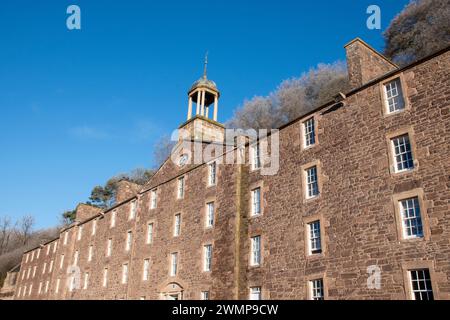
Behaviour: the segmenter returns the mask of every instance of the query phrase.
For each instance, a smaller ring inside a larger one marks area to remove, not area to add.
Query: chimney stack
[[[359,38],[357,38],[345,45],[347,59],[348,73],[350,84],[352,89],[357,88],[385,74],[398,68],[399,67]]]
[[[98,214],[102,211],[102,209],[95,206],[90,205],[82,203],[80,203],[76,208],[76,221],[80,222],[88,219]]]

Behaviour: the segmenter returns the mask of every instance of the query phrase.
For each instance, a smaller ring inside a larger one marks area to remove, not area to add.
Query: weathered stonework
[[[259,170],[252,170],[248,164],[222,164],[218,166],[216,185],[208,186],[208,164],[179,166],[168,160],[137,195],[125,199],[116,206],[69,227],[53,242],[43,245],[39,259],[30,259],[33,250],[24,254],[14,299],[159,299],[176,296],[182,299],[200,299],[201,291],[209,291],[211,299],[248,299],[250,287],[262,287],[262,299],[309,299],[310,295],[307,286],[308,281],[323,277],[325,299],[409,299],[411,295],[407,271],[411,268],[429,268],[435,298],[450,299],[450,110],[450,53],[448,49],[402,69],[378,61],[379,66],[368,60],[365,48],[350,49],[349,69],[356,84],[364,85],[351,91],[341,103],[325,105],[280,128],[280,171],[274,176],[263,176]],[[404,241],[399,233],[395,200],[412,193],[420,198],[424,220],[424,238]],[[403,173],[392,173],[388,137],[399,132],[409,132],[415,160],[415,170]],[[385,81],[399,75],[404,83],[403,90],[407,106],[403,112],[387,115],[381,87]],[[323,252],[309,257],[307,250],[306,224],[316,220],[321,222]],[[305,199],[304,168],[317,164],[320,195],[314,199]],[[317,121],[317,144],[305,149],[302,142],[302,123],[313,116]],[[73,261],[76,250],[79,254],[77,265],[81,273],[81,288],[69,290],[67,268]],[[260,267],[252,267],[249,263],[251,236],[261,235],[262,254]],[[379,291],[367,287],[367,267],[375,264],[381,269],[382,282]],[[257,186],[262,190],[262,214],[256,217],[250,217],[251,190]],[[212,271],[203,272],[203,248],[206,244],[213,244]],[[206,203],[215,202],[215,219],[213,228],[205,228]],[[170,255],[178,252],[178,271],[175,277],[170,276]],[[181,213],[181,234],[174,238],[174,216]],[[177,200],[178,177],[184,177],[185,188],[184,197]],[[143,259],[150,259],[149,280],[143,280]],[[48,293],[37,294],[39,283],[50,281]],[[42,274],[43,264],[54,260],[53,272]],[[153,223],[153,242],[147,243],[148,223]],[[122,267],[128,263],[127,284],[122,283]],[[131,249],[126,251],[126,238],[129,231],[133,233]],[[158,195],[156,208],[150,208],[152,190]],[[136,217],[129,219],[132,202],[137,201]],[[38,270],[35,278],[22,275],[35,266]],[[108,238],[113,240],[112,255],[106,258]],[[103,269],[108,267],[108,283],[103,287]],[[89,272],[88,288],[83,290],[83,277]],[[94,249],[92,261],[86,261],[91,244]],[[45,249],[56,244],[58,248],[47,255]],[[111,227],[112,213],[116,211],[116,225]],[[77,232],[81,226],[83,230],[80,241]],[[94,219],[96,223],[96,233],[92,233]],[[65,258],[62,269],[60,263],[62,254]],[[60,285],[56,293],[58,278]]]

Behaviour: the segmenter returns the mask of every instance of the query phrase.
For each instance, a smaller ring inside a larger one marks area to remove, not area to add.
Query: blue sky
[[[389,22],[409,1],[405,0],[290,1],[234,0],[163,1],[49,0],[3,0],[0,5],[0,177],[0,214],[18,218],[26,214],[35,215],[38,229],[55,225],[61,212],[87,200],[93,186],[104,183],[110,176],[139,167],[152,167],[152,147],[159,136],[169,133],[185,120],[187,109],[187,91],[192,83],[201,76],[204,51],[209,50],[209,77],[217,82],[222,94],[219,106],[219,120],[226,121],[245,98],[269,94],[282,80],[298,75],[319,63],[345,59],[344,44],[358,35],[379,50],[384,47],[381,30],[368,30],[366,26],[366,8],[372,4],[380,5],[382,12],[382,30],[386,28]],[[81,7],[82,30],[69,31],[66,27],[66,9],[71,3]]]

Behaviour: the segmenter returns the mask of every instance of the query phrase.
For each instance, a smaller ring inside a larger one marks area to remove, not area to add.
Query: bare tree
[[[22,217],[22,219],[17,223],[16,232],[23,245],[29,244],[28,243],[28,242],[33,232],[33,229],[35,221],[33,216],[29,215]]]
[[[450,0],[413,0],[394,18],[384,34],[386,43],[385,48],[385,54],[394,61],[402,65],[412,62],[428,55],[450,44]]]
[[[333,96],[341,92],[346,92],[349,88],[346,67],[345,63],[339,61],[331,64],[321,64],[298,77],[289,79],[282,82],[278,88],[272,93],[265,97],[258,96],[246,102],[236,110],[232,118],[227,123],[228,127],[245,129],[252,128],[256,129],[263,128],[275,128],[294,119],[331,100]]]
[[[172,150],[176,143],[176,142],[171,140],[170,136],[166,135],[164,135],[158,139],[154,145],[153,155],[155,167],[158,167],[163,164],[166,160],[171,154]]]
[[[6,216],[4,217],[0,217],[0,255],[2,255],[8,247],[10,238],[11,236],[11,221],[10,217]]]

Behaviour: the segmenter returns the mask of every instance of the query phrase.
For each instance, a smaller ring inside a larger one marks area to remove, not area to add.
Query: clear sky
[[[245,98],[268,94],[284,79],[297,76],[319,63],[345,59],[344,44],[358,35],[379,50],[383,48],[382,32],[391,20],[410,1],[406,0],[277,1],[249,0],[206,1],[70,0],[1,0],[0,8],[0,214],[18,218],[26,214],[35,215],[38,229],[56,224],[60,213],[88,199],[93,186],[104,183],[110,176],[139,167],[152,167],[152,147],[159,136],[169,133],[185,120],[187,109],[187,91],[192,83],[202,75],[204,51],[209,50],[209,77],[217,83],[222,94],[219,106],[219,121],[226,121]],[[381,7],[383,30],[369,30],[366,26],[366,8],[373,3]],[[66,9],[71,3],[81,7],[81,30],[69,31],[66,26]]]

